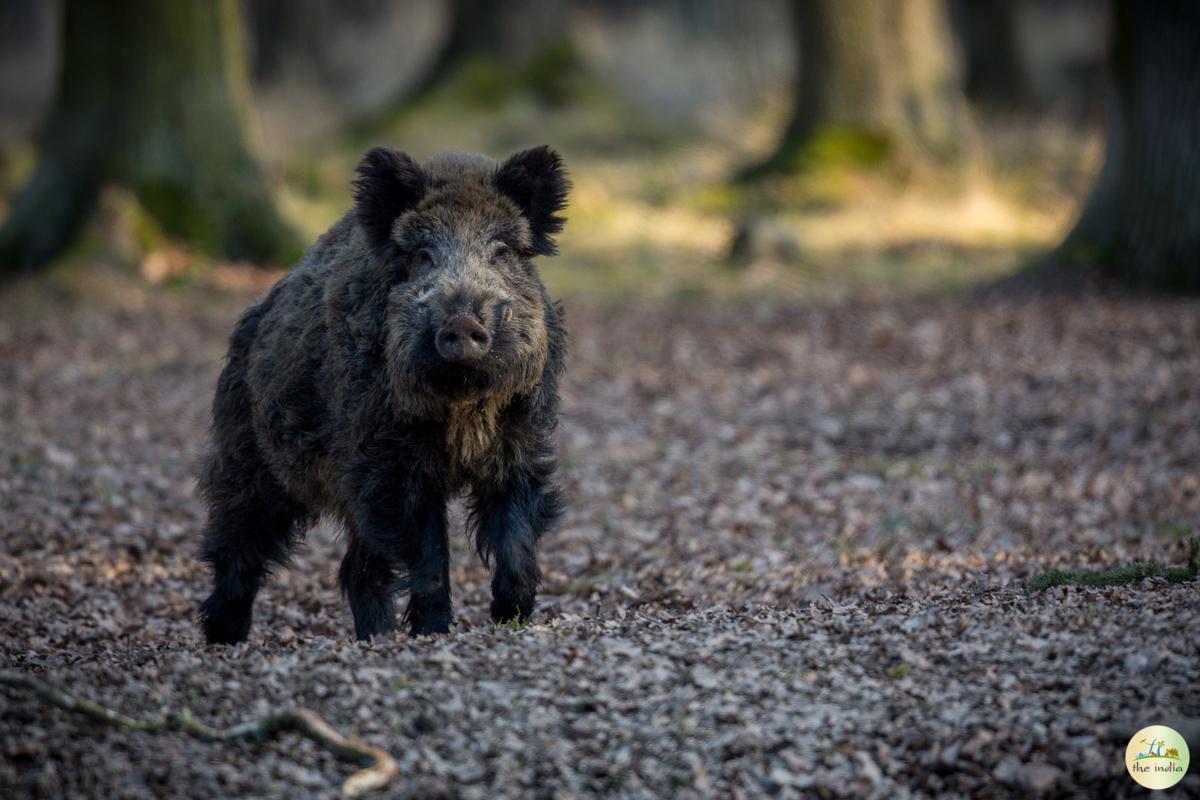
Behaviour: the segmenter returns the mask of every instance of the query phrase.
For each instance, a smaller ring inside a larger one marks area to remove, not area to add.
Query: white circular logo
[[[1126,766],[1132,778],[1143,787],[1156,790],[1170,788],[1179,782],[1186,775],[1190,760],[1190,755],[1187,744],[1179,733],[1173,729],[1162,725],[1153,725],[1142,729],[1133,735],[1126,749]]]

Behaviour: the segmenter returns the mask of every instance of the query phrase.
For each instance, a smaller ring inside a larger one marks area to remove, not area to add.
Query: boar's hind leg
[[[254,598],[270,570],[285,563],[295,542],[314,519],[309,509],[289,495],[272,474],[259,449],[252,425],[253,407],[245,379],[245,353],[250,346],[265,306],[261,305],[247,313],[236,329],[230,346],[229,359],[218,380],[213,410],[214,449],[207,458],[200,477],[200,487],[210,512],[200,555],[213,572],[213,591],[200,608],[200,620],[208,643],[233,643],[245,639],[250,627]]]
[[[246,639],[251,623],[253,601],[269,571],[285,563],[297,539],[313,520],[309,510],[289,495],[271,473],[260,452],[251,425],[251,406],[241,374],[242,364],[237,352],[239,329],[230,361],[220,377],[214,408],[214,450],[208,457],[200,478],[200,488],[210,510],[200,555],[213,572],[213,591],[200,608],[200,620],[208,643],[233,643]]]
[[[251,625],[253,602],[265,579],[274,568],[285,564],[293,547],[309,521],[306,510],[279,491],[270,495],[247,494],[248,486],[243,486],[212,503],[202,549],[202,558],[213,571],[213,591],[200,608],[200,618],[207,642],[232,644],[246,639]],[[250,482],[250,486],[264,482],[261,478]]]
[[[251,615],[254,599],[266,578],[275,567],[284,565],[301,532],[300,519],[305,517],[304,510],[286,500],[276,499],[224,507],[218,506],[210,511],[208,528],[205,532],[202,557],[212,570],[212,593],[200,608],[200,621],[209,644],[232,644],[246,638],[250,630]]]
[[[374,555],[357,540],[357,535],[352,532],[347,536],[350,543],[342,563],[339,575],[342,590],[349,602],[354,620],[356,639],[368,640],[373,636],[396,629],[396,617],[392,601],[395,579],[395,569],[388,559]]]
[[[539,478],[521,478],[507,481],[504,485],[483,493],[477,491],[471,501],[471,510],[475,531],[476,549],[485,562],[494,561],[492,588],[491,618],[497,622],[529,618],[533,611],[541,576],[536,559],[536,545],[541,536],[555,524],[562,512],[562,502],[558,490]]]

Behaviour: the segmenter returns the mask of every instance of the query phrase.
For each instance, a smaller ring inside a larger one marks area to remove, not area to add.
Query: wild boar
[[[496,622],[530,617],[540,584],[535,546],[564,510],[555,480],[558,385],[567,349],[562,306],[551,300],[533,259],[555,254],[569,183],[560,156],[545,146],[517,153],[500,164],[484,156],[446,152],[421,165],[403,153],[377,147],[366,154],[358,169],[354,207],[317,241],[294,268],[237,322],[216,391],[210,447],[198,482],[209,512],[200,555],[213,574],[213,588],[198,614],[209,643],[237,643],[249,634],[254,598],[270,571],[286,564],[292,548],[322,514],[340,524],[347,545],[339,576],[360,640],[396,628],[393,596],[410,594],[403,621],[413,635],[446,633],[452,624],[447,501],[465,492],[475,550],[493,569],[491,615]]]

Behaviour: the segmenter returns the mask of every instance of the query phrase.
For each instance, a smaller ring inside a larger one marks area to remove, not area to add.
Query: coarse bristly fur
[[[482,156],[446,152],[422,166],[405,154],[379,147],[368,152],[359,165],[355,206],[313,245],[296,267],[238,321],[216,389],[211,447],[201,471],[200,489],[210,511],[201,554],[213,573],[213,590],[199,611],[207,641],[232,644],[248,636],[254,599],[268,574],[287,562],[290,551],[314,520],[326,514],[344,526],[347,546],[339,576],[360,639],[396,628],[393,596],[401,590],[410,593],[404,620],[412,634],[447,633],[452,623],[446,502],[465,491],[476,550],[493,571],[491,616],[498,622],[531,615],[540,581],[535,545],[561,514],[561,497],[554,481],[559,378],[566,355],[562,308],[551,300],[531,259],[554,253],[569,184],[559,155],[541,146],[498,163]],[[463,361],[449,332],[471,331],[479,346]]]

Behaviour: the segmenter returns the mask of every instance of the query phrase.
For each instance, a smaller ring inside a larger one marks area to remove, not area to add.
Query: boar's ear
[[[533,250],[540,255],[554,255],[557,248],[551,236],[561,231],[566,219],[558,213],[564,209],[570,185],[560,156],[547,146],[541,146],[514,154],[498,168],[494,180],[495,187],[515,203],[528,219],[533,237]]]
[[[385,249],[391,241],[391,231],[397,217],[416,206],[426,192],[426,176],[418,164],[409,155],[379,146],[367,152],[357,168],[358,177],[354,184],[357,220],[364,230],[371,246],[377,251]]]

